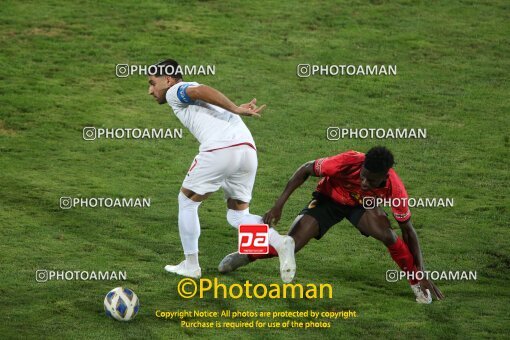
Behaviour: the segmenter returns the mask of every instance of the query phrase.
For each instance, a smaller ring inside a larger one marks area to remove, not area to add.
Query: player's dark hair
[[[157,70],[154,75],[159,77],[160,76],[165,76],[163,75],[169,76],[176,79],[183,79],[183,76],[180,69],[179,64],[176,60],[170,59],[166,59],[164,60],[159,62],[153,65],[157,66]]]
[[[372,148],[367,152],[365,156],[364,167],[371,172],[382,174],[386,174],[389,170],[394,164],[394,159],[393,155],[390,150],[382,146],[377,146]]]

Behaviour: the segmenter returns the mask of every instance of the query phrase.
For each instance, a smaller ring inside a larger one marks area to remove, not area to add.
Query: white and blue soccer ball
[[[104,300],[104,307],[106,315],[117,320],[122,321],[129,321],[135,317],[139,310],[139,300],[136,294],[128,288],[118,287],[111,290],[106,296]]]

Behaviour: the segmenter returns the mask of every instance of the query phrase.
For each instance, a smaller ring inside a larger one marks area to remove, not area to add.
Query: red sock
[[[269,246],[269,253],[267,254],[249,254],[248,257],[251,262],[252,262],[259,259],[264,259],[268,258],[277,257],[278,255],[278,254],[275,248],[271,246]]]
[[[392,245],[388,247],[390,254],[393,259],[404,272],[416,272],[416,267],[414,264],[414,258],[405,242],[399,237],[397,237],[397,241]],[[413,285],[419,282],[418,280],[414,279],[409,281],[410,284]]]

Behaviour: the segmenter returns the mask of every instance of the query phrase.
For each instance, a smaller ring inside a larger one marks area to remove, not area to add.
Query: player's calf
[[[167,272],[194,278],[199,278],[201,275],[201,270],[198,259],[198,242],[200,234],[200,225],[198,215],[198,208],[201,202],[196,202],[185,196],[183,192],[180,192],[178,197],[179,207],[178,223],[181,242],[185,255],[185,260],[177,265],[168,265],[164,267]]]

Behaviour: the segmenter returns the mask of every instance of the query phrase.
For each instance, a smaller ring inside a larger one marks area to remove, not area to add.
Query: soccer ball
[[[118,287],[111,290],[106,296],[104,300],[104,307],[106,315],[120,321],[128,321],[134,318],[138,312],[139,308],[139,300],[136,294],[130,289],[121,287]]]

